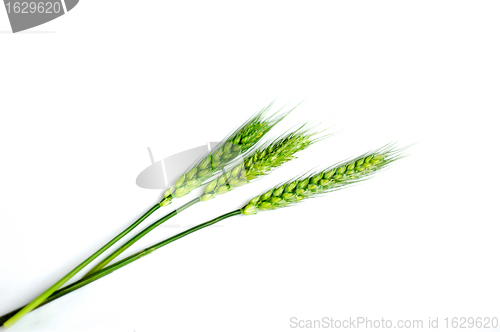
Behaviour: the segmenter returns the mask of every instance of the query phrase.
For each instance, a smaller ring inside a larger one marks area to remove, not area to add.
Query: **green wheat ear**
[[[282,108],[273,114],[268,116],[268,113],[273,103],[272,103],[253,116],[239,128],[225,138],[215,149],[198,160],[183,174],[179,177],[174,186],[170,188],[165,192],[164,197],[160,205],[165,206],[170,204],[173,198],[178,198],[184,196],[205,183],[211,178],[218,175],[224,167],[229,165],[239,156],[244,154],[250,149],[266,134],[278,123],[294,109],[299,105],[296,106],[289,111],[281,114]]]
[[[368,179],[394,162],[404,157],[401,153],[408,148],[396,149],[394,144],[390,144],[379,149],[345,162],[340,163],[318,172],[298,177],[280,185],[250,200],[241,210],[243,214],[248,215],[256,214],[260,210],[271,210],[282,207],[293,205],[305,199],[319,196],[334,191],[342,189]]]
[[[256,149],[241,162],[217,178],[208,183],[200,199],[202,201],[206,201],[211,199],[218,195],[225,193],[237,187],[241,186],[270,172],[274,169],[295,158],[295,154],[300,151],[305,149],[316,142],[332,135],[332,134],[325,135],[317,138],[312,138],[319,133],[311,131],[313,129],[304,129],[305,124],[296,130],[286,133],[276,140],[268,142],[261,147]]]

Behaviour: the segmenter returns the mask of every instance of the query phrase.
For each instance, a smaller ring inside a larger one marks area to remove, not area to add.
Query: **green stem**
[[[141,251],[115,263],[89,276],[75,282],[55,292],[36,307],[36,309],[56,299],[74,291],[105,276],[126,265],[142,257],[147,255],[155,250],[160,248],[189,234],[214,224],[224,219],[241,214],[241,210],[238,209],[196,226],[171,237]],[[22,310],[22,307],[15,310],[0,317],[0,325],[18,312]]]
[[[160,202],[151,208],[142,216],[127,228],[106,244],[66,275],[50,287],[44,292],[14,315],[2,325],[7,328],[12,325],[21,318],[39,305],[58,289],[63,285],[82,269],[90,263],[105,251],[131,231],[155,211],[161,207]]]
[[[200,201],[199,196],[175,210],[161,218],[149,226],[132,238],[103,260],[99,263],[86,274],[84,278],[89,276],[95,273],[103,268],[124,251],[152,230],[171,218],[186,209]]]

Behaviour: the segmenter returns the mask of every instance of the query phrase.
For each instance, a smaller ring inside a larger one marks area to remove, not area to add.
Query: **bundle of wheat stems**
[[[199,160],[177,180],[175,186],[167,190],[162,200],[153,207],[134,223],[29,304],[0,317],[0,324],[9,327],[28,312],[90,283],[166,245],[191,233],[214,224],[224,219],[238,215],[254,215],[260,210],[269,210],[294,205],[305,199],[322,195],[338,190],[367,179],[400,158],[403,149],[396,150],[394,144],[386,146],[349,161],[338,164],[316,173],[301,176],[279,185],[263,194],[252,199],[245,206],[189,229],[117,262],[107,266],[116,257],[141,238],[164,222],[198,202],[207,201],[257,179],[294,158],[296,153],[331,135],[320,136],[310,128],[306,129],[304,125],[281,135],[277,139],[255,146],[261,138],[289,113],[265,118],[268,107],[251,118],[213,151]],[[208,182],[201,195],[154,222],[112,253],[93,268],[80,280],[60,289],[68,280],[134,228],[161,206],[166,206],[175,198],[181,197]]]

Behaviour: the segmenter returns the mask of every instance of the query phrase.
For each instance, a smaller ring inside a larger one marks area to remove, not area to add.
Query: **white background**
[[[500,109],[500,4],[496,1],[252,1],[82,1],[67,15],[23,33],[11,34],[6,12],[0,9],[0,145],[0,315],[33,299],[159,200],[163,190],[144,190],[135,185],[135,178],[150,162],[146,147],[151,146],[157,159],[221,138],[276,97],[278,104],[304,102],[272,135],[307,119],[328,119],[323,125],[338,131],[338,136],[311,147],[295,161],[255,183],[184,212],[137,243],[129,254],[197,224],[239,207],[249,199],[286,178],[316,166],[324,166],[395,140],[403,146],[419,141],[405,161],[366,183],[299,206],[246,217],[238,216],[184,238],[111,275],[26,316],[8,331],[290,331],[290,317],[302,319],[365,317],[372,319],[419,319],[455,317],[500,316],[498,184],[498,113]],[[194,193],[153,214],[152,221],[194,197]]]

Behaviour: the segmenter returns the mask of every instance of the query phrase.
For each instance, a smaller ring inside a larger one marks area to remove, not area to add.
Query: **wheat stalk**
[[[239,128],[234,131],[223,140],[223,144],[219,144],[214,151],[210,153],[202,160],[197,163],[188,171],[180,177],[176,184],[176,189],[168,190],[163,199],[158,203],[152,206],[146,213],[106,244],[41,294],[35,299],[7,321],[3,324],[6,327],[10,326],[41,303],[55,291],[62,286],[81,270],[114,244],[130,232],[154,212],[162,206],[169,204],[173,197],[180,197],[186,194],[190,191],[202,185],[204,181],[218,174],[224,166],[228,164],[238,156],[248,150],[253,146],[268,132],[290,112],[278,116],[279,112],[271,116],[266,115],[273,103],[270,105],[254,115]]]
[[[316,197],[342,189],[368,179],[394,162],[403,158],[402,153],[405,149],[398,149],[392,144],[353,159],[338,164],[314,173],[297,177],[275,187],[265,193],[250,200],[243,208],[232,211],[216,218],[191,228],[132,255],[63,288],[53,294],[38,306],[44,305],[75,290],[80,288],[113,272],[120,268],[133,262],[172,242],[201,229],[205,228],[227,218],[238,215],[254,215],[260,210],[271,210],[296,204],[308,198]],[[0,325],[21,310],[20,308],[0,317]]]

